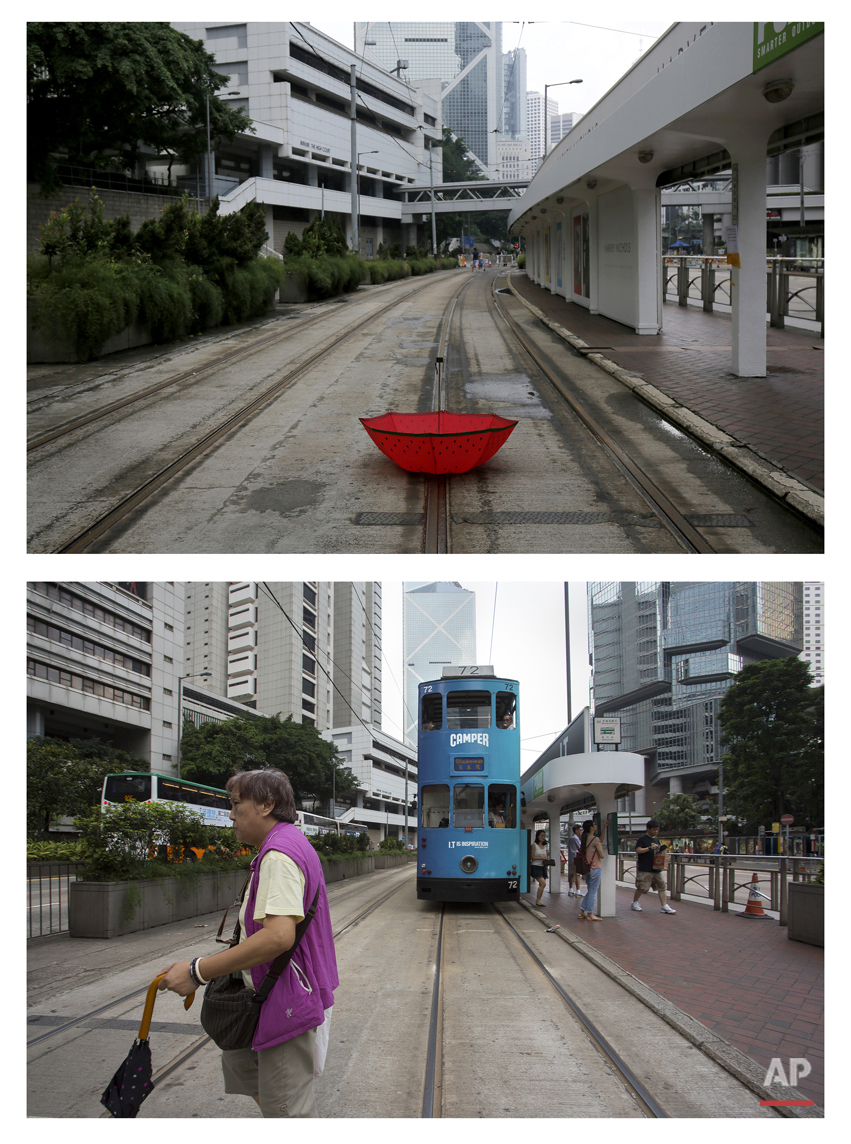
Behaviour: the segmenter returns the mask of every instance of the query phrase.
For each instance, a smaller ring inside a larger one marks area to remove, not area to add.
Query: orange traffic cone
[[[742,917],[755,918],[765,920],[771,920],[764,911],[761,900],[761,897],[757,889],[758,876],[754,871],[749,896],[744,913],[738,913],[737,916]]]

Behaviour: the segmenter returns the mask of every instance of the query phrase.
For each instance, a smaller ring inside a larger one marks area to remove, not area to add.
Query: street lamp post
[[[177,716],[178,721],[177,736],[177,778],[180,779],[181,755],[181,746],[183,719],[182,707],[183,689],[183,680],[189,678],[209,678],[213,673],[207,669],[199,673],[188,674],[179,678],[178,685],[178,693]]]
[[[544,85],[544,102],[543,106],[544,128],[544,145],[542,159],[542,163],[545,159],[547,154],[548,140],[548,123],[547,100],[547,92],[549,87],[562,86],[573,84],[582,83],[583,79],[575,79],[570,81],[562,81],[561,83]]]
[[[355,178],[356,182],[356,217],[353,238],[354,253],[359,254],[359,160],[361,155],[379,153],[376,149],[357,153],[356,158]]]

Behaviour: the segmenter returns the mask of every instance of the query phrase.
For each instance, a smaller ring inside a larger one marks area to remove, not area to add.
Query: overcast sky
[[[460,579],[462,587],[476,592],[477,664],[493,664],[496,673],[519,680],[521,700],[521,760],[525,770],[567,724],[564,594],[563,582],[482,582]],[[401,739],[402,689],[404,685],[404,664],[402,650],[402,612],[403,584],[382,579],[382,628],[384,661],[382,687],[383,715],[382,730]],[[573,717],[588,703],[588,660],[585,583],[570,584],[571,686]]]
[[[557,88],[547,94],[557,101],[560,111],[584,113],[598,101],[610,88],[678,17],[673,7],[669,18],[665,18],[666,5],[648,5],[648,12],[661,18],[636,22],[621,17],[635,12],[634,5],[608,3],[598,8],[578,12],[584,23],[545,19],[549,12],[565,15],[564,5],[537,4],[532,11],[541,18],[533,22],[503,20],[503,52],[523,47],[527,55],[527,90],[543,92],[544,86],[582,78],[583,84]],[[309,22],[350,49],[354,47],[354,19],[363,15],[356,11],[352,20],[338,21],[318,17]],[[440,3],[429,5],[428,14],[431,19],[456,19],[458,6]],[[378,14],[399,20],[398,6],[369,4],[366,14],[372,21]]]

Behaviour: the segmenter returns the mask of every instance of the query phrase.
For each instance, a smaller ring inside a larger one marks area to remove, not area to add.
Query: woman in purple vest
[[[321,865],[313,847],[294,824],[296,816],[292,787],[285,773],[275,769],[238,772],[226,784],[232,803],[231,817],[236,838],[248,846],[261,848],[251,863],[252,877],[240,913],[240,943],[228,950],[190,962],[176,962],[160,972],[167,974],[159,987],[185,996],[217,975],[242,973],[245,983],[259,988],[273,960],[293,945],[297,923],[303,919],[319,888],[318,908],[294,956],[263,1005],[252,1048],[222,1052],[225,1092],[252,1096],[265,1117],[317,1117],[313,1086],[317,1029],[329,1020],[338,978],[328,902]]]

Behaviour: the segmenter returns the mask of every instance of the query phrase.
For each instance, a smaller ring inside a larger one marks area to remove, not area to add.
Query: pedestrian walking
[[[580,875],[575,868],[575,860],[582,844],[581,837],[582,833],[582,829],[579,823],[575,823],[573,827],[573,832],[568,842],[569,860],[569,875],[568,879],[569,885],[568,896],[581,896],[580,881]]]
[[[226,784],[232,807],[230,815],[236,840],[260,850],[251,863],[251,877],[241,906],[238,943],[220,953],[166,966],[160,988],[185,996],[217,977],[240,974],[248,989],[259,989],[273,961],[296,943],[296,925],[304,919],[316,898],[316,913],[303,933],[295,955],[263,1003],[251,1047],[222,1051],[225,1092],[251,1096],[267,1118],[317,1117],[313,1082],[324,1063],[324,1055],[316,1050],[319,1029],[327,1047],[327,1027],[338,979],[329,909],[322,870],[316,851],[297,827],[293,791],[287,775],[276,769],[237,772]]]
[[[538,888],[536,906],[540,906],[542,895],[546,887],[546,867],[544,863],[549,857],[545,830],[542,829],[536,832],[532,846],[530,869],[532,878],[538,881]]]
[[[581,902],[578,916],[579,920],[603,920],[594,913],[602,869],[601,864],[604,854],[601,842],[596,836],[597,827],[593,820],[588,820],[583,825],[583,833],[581,843],[581,851],[589,867],[586,877],[587,891]]]
[[[657,854],[665,851],[668,847],[659,843],[657,838],[660,827],[658,820],[650,819],[647,824],[645,834],[640,837],[636,845],[637,864],[636,873],[636,889],[631,907],[632,911],[641,912],[642,908],[638,903],[640,896],[652,889],[657,890],[661,906],[661,912],[672,914],[677,912],[667,904],[666,884],[663,877],[654,867],[654,859]]]

